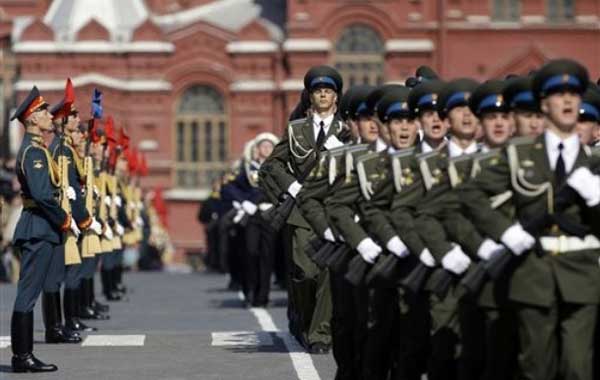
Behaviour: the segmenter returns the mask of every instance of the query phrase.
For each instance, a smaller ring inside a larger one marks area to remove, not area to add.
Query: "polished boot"
[[[78,314],[80,319],[86,319],[105,320],[109,319],[109,316],[98,312],[92,308],[91,304],[89,284],[88,280],[82,280],[78,292],[79,305]]]
[[[57,370],[56,366],[52,364],[47,364],[42,362],[33,355],[33,311],[25,313],[14,311],[11,322],[11,344],[13,353],[12,362],[12,366],[13,372],[52,372]]]
[[[113,290],[113,278],[112,274],[113,270],[104,270],[104,268],[101,272],[103,289],[103,293],[107,301],[121,301],[121,295]]]
[[[62,325],[62,318],[60,304],[60,292],[49,293],[44,291],[42,298],[42,303],[43,319],[45,327],[45,341],[50,344],[59,343],[71,343],[75,344],[81,342],[81,337],[77,334]]]
[[[90,294],[89,295],[91,302],[92,308],[98,312],[107,313],[108,313],[110,309],[109,305],[98,302],[95,297],[95,284],[94,278],[83,280],[89,282],[89,290]]]
[[[122,279],[123,279],[123,265],[119,265],[114,268],[114,282],[115,290],[120,293],[122,294],[126,294],[127,293],[127,289],[123,283]]]
[[[68,328],[74,331],[83,331],[88,332],[97,331],[97,329],[86,325],[80,320],[78,315],[79,309],[78,291],[75,289],[65,289],[64,294],[64,301],[65,323]]]

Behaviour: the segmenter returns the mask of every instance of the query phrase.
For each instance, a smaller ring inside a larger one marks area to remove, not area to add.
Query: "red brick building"
[[[281,132],[288,113],[295,105],[306,69],[313,65],[326,63],[336,66],[343,74],[346,84],[404,81],[420,64],[431,64],[443,77],[470,76],[481,79],[528,71],[551,57],[572,57],[586,64],[595,79],[600,73],[600,0],[262,0],[0,0],[0,119],[0,133],[11,138],[13,150],[18,140],[17,128],[7,129],[6,115],[35,83],[50,101],[60,98],[66,76],[73,79],[80,105],[87,103],[93,87],[100,87],[105,94],[105,108],[130,134],[149,158],[150,174],[143,185],[165,187],[168,200],[171,232],[179,251],[203,247],[201,227],[194,221],[199,203],[208,192],[210,180],[240,154],[245,141],[261,131]]]

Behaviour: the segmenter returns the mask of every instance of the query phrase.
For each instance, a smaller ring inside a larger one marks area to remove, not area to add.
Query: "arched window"
[[[195,85],[185,91],[178,102],[177,109],[175,134],[176,138],[176,183],[178,187],[192,189],[206,189],[210,188],[212,181],[223,171],[227,168],[228,148],[228,133],[227,118],[225,103],[222,95],[211,86]]]
[[[344,80],[344,84],[345,88],[361,84],[381,85],[384,81],[384,44],[377,32],[367,25],[359,24],[355,24],[345,28],[336,43],[335,54],[335,66],[341,74]]]

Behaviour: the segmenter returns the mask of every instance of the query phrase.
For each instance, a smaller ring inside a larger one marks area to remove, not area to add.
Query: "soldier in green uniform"
[[[516,134],[520,136],[525,136],[536,137],[543,133],[544,129],[543,115],[539,109],[539,106],[535,99],[531,90],[532,80],[532,76],[520,76],[511,78],[507,80],[507,84],[504,92],[504,96],[510,109],[510,113],[515,122]]]
[[[323,149],[334,142],[344,129],[343,125],[336,113],[338,98],[341,94],[343,84],[340,74],[334,69],[327,66],[317,66],[309,70],[304,79],[305,88],[309,93],[311,107],[308,117],[292,121],[288,126],[285,134],[270,156],[261,168],[261,176],[274,182],[290,196],[296,199],[303,186],[303,182],[313,181],[315,164],[319,160]],[[288,315],[290,322],[290,330],[309,351],[316,353],[326,353],[331,342],[330,331],[331,307],[328,272],[320,269],[307,257],[304,251],[307,243],[315,236],[315,232],[306,221],[296,206],[287,221],[292,229],[292,264],[290,269],[291,277],[289,284],[289,306]]]
[[[546,132],[535,139],[522,138],[511,141],[497,164],[482,172],[472,181],[464,186],[462,194],[469,207],[469,216],[486,235],[508,247],[515,257],[516,268],[510,273],[509,298],[516,307],[520,345],[518,379],[552,379],[558,376],[563,379],[592,379],[593,332],[600,295],[599,273],[600,241],[592,235],[578,237],[568,233],[562,219],[587,226],[597,234],[599,230],[598,220],[589,218],[587,210],[600,202],[600,189],[589,169],[589,151],[582,145],[574,132],[582,95],[588,83],[587,70],[577,63],[569,60],[555,60],[543,66],[533,77],[533,94],[545,116]],[[585,202],[571,204],[554,219],[557,223],[540,232],[527,232],[523,226],[532,219],[555,212],[555,195],[566,184],[572,186]],[[512,202],[516,215],[513,219],[490,207],[489,197],[512,190]]]
[[[35,86],[16,111],[11,120],[18,119],[26,128],[22,144],[17,156],[17,176],[21,186],[24,208],[14,233],[13,244],[20,250],[21,264],[20,275],[11,323],[11,344],[13,353],[12,366],[14,372],[41,372],[56,371],[57,367],[52,364],[45,364],[33,355],[33,311],[35,303],[42,290],[53,259],[62,243],[62,232],[70,230],[76,235],[80,232],[75,221],[61,207],[55,196],[60,184],[59,172],[46,145],[53,132],[52,116],[48,111],[48,105]]]
[[[592,146],[596,144],[600,137],[600,90],[597,85],[589,82],[588,87],[583,95],[582,101],[579,112],[579,116],[576,128],[576,131],[580,138],[581,143],[585,145]]]

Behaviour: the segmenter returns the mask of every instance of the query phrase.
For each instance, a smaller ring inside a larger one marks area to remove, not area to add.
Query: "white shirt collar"
[[[380,138],[379,138],[376,140],[375,147],[376,152],[381,152],[387,149],[388,145]]]
[[[321,128],[320,125],[321,121],[323,121],[325,134],[327,135],[334,118],[334,114],[332,114],[323,119],[317,114],[315,112],[313,115],[313,128],[315,140],[316,140]]]
[[[424,139],[421,143],[421,151],[424,153],[428,153],[433,151],[434,150]]]
[[[448,146],[449,154],[450,157],[456,157],[467,154],[472,154],[477,152],[478,151],[478,147],[476,142],[474,141],[467,147],[463,149],[451,139],[449,142]]]
[[[554,171],[559,154],[559,145],[562,141],[563,147],[562,154],[563,160],[565,164],[565,168],[568,174],[572,170],[580,150],[580,141],[578,135],[574,133],[567,138],[563,140],[549,129],[546,129],[544,137],[545,138],[546,150],[548,157],[550,166]]]

